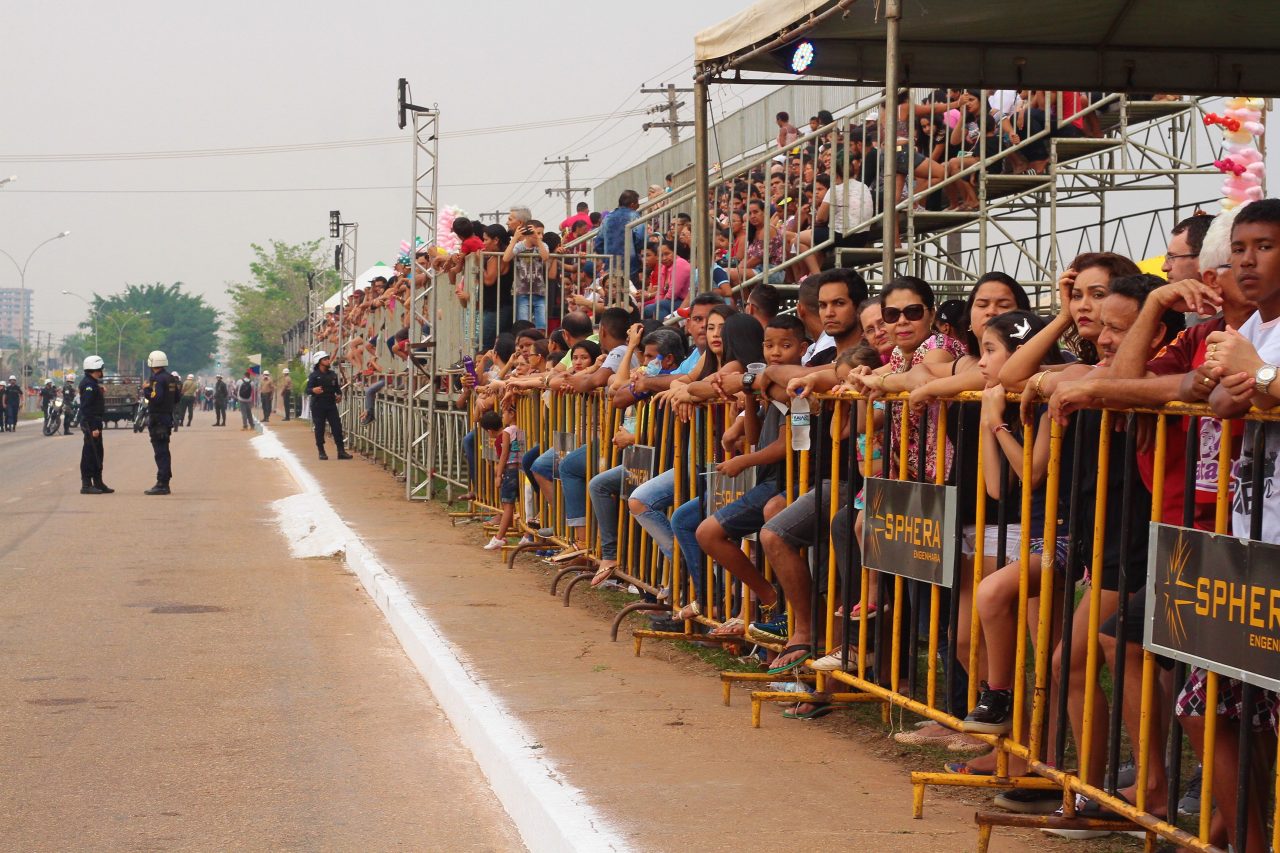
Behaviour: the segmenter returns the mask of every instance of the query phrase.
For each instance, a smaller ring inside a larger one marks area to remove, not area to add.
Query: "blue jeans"
[[[697,541],[696,530],[705,517],[702,498],[694,497],[677,507],[671,517],[671,525],[676,540],[679,544],[683,561],[683,573],[691,578],[698,601],[704,599],[705,583],[704,555]],[[674,600],[680,600],[677,595]]]
[[[560,462],[559,471],[567,527],[583,527],[586,523],[586,484],[587,446],[584,445],[567,454]]]
[[[674,538],[671,524],[666,515],[666,510],[671,507],[674,501],[674,469],[668,469],[637,487],[629,497],[647,507],[645,512],[636,514],[637,521],[655,542],[666,557],[671,558]]]
[[[481,331],[481,352],[486,351],[493,347],[495,341],[498,333],[498,314],[497,310],[486,310],[482,312]]]
[[[600,534],[601,555],[603,559],[617,559],[618,521],[618,507],[623,479],[624,467],[618,466],[601,473],[592,478],[588,485],[588,491]]]
[[[521,467],[531,481],[533,476],[533,465],[540,456],[541,452],[538,445],[534,445],[524,454],[521,460]]]
[[[476,477],[476,458],[475,449],[476,431],[474,428],[462,437],[462,446],[468,469],[468,482],[470,487],[474,492]]]
[[[642,314],[644,318],[661,320],[666,318],[672,312],[673,300],[659,300],[652,304],[644,307]]]
[[[515,296],[516,320],[532,321],[536,327],[542,329],[546,329],[546,296],[539,294],[519,294]]]

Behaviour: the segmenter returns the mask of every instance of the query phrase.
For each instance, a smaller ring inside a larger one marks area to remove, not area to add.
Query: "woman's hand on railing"
[[[1086,379],[1056,383],[1052,392],[1048,394],[1049,416],[1056,422],[1065,427],[1068,423],[1072,414],[1080,409],[1092,407],[1096,401],[1096,391],[1091,381]]]
[[[612,439],[612,443],[616,448],[621,449],[636,444],[637,439],[635,435],[625,429],[619,428],[615,433]]]

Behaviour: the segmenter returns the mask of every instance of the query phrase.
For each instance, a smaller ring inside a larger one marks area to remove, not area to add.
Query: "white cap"
[[[152,352],[148,355],[147,362],[147,366],[152,368],[168,366],[167,355],[162,351],[157,350]]]
[[[8,377],[8,381],[16,381],[16,377],[15,375],[11,375]]]
[[[271,375],[269,370],[263,370],[263,375],[265,376],[269,376]]]
[[[187,379],[194,379],[194,375],[192,374],[187,374]]]
[[[318,364],[319,361],[330,356],[328,353],[322,350],[313,353],[312,360],[313,365]]]
[[[283,375],[289,375],[291,370],[287,367],[283,369]]]

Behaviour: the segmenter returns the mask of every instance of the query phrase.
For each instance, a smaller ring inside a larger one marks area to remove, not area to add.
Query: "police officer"
[[[75,374],[70,372],[66,377],[62,390],[63,404],[63,435],[71,435],[70,427],[73,419],[72,409],[77,400],[78,392]]]
[[[217,374],[213,396],[215,416],[215,422],[214,426],[226,426],[226,414],[229,392],[228,387],[221,374]]]
[[[174,424],[174,412],[181,401],[181,382],[166,369],[168,365],[166,353],[157,350],[150,353],[147,359],[147,365],[152,371],[147,392],[149,420],[149,433],[157,469],[157,477],[155,485],[143,493],[147,495],[170,495],[170,482],[172,475],[169,443]]]
[[[3,390],[4,412],[4,431],[15,431],[22,400],[22,389],[14,375],[10,375],[6,385]]]
[[[57,391],[51,378],[46,378],[45,382],[40,391],[41,407],[42,413],[47,417],[49,408],[53,401],[57,395]]]
[[[324,445],[325,425],[328,424],[338,451],[338,459],[352,459],[353,457],[345,451],[343,434],[338,408],[341,399],[339,378],[332,369],[329,355],[323,351],[315,353],[315,367],[306,381],[305,392],[310,399],[310,410],[314,426],[316,442],[320,460],[328,460]]]
[[[280,387],[284,415],[283,420],[287,422],[291,419],[293,406],[293,381],[288,367],[284,367]]]
[[[92,355],[85,358],[83,363],[84,377],[79,386],[80,406],[80,425],[84,439],[80,466],[82,479],[81,494],[100,494],[115,492],[103,482],[104,449],[102,435],[104,425],[105,403],[99,382],[103,374],[103,360],[100,356]]]

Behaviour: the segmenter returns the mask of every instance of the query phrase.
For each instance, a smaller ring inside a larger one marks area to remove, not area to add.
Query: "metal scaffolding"
[[[399,120],[401,129],[412,123],[411,152],[411,204],[409,336],[408,360],[404,392],[408,403],[404,408],[405,434],[412,438],[406,449],[405,470],[406,497],[412,500],[426,500],[432,498],[437,454],[436,419],[438,389],[436,328],[438,324],[436,272],[421,256],[419,246],[427,253],[435,253],[437,240],[439,111],[437,106],[424,107],[411,104],[408,82],[401,78],[399,85]]]

